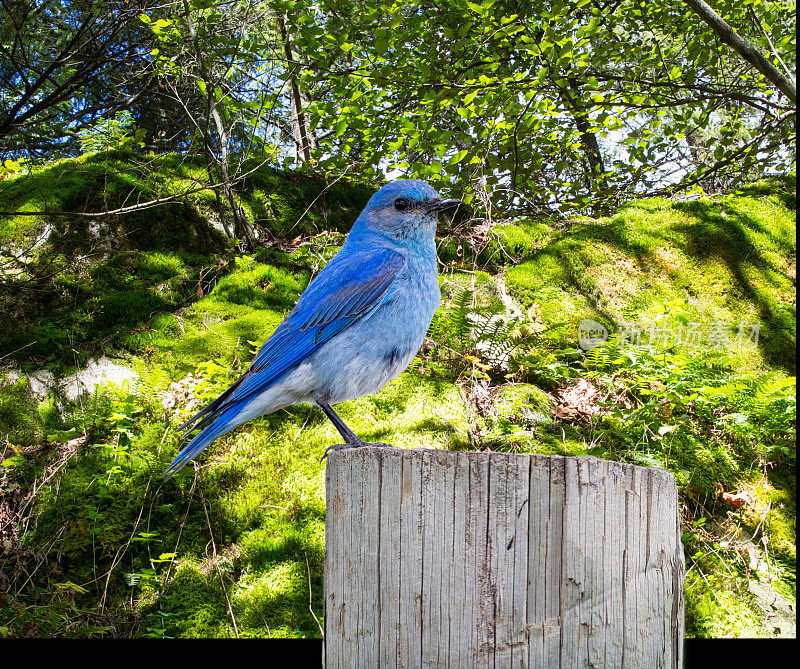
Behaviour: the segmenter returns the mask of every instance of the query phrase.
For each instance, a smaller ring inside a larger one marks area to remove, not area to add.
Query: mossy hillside
[[[224,239],[203,214],[214,205],[213,193],[198,187],[204,180],[204,169],[199,161],[175,155],[144,157],[117,151],[87,155],[32,170],[0,184],[0,203],[4,210],[26,212],[45,212],[41,215],[3,216],[0,220],[0,243],[24,247],[30,239],[46,234],[44,242],[48,255],[59,254],[71,260],[89,253],[128,250],[144,251],[155,250],[206,252],[224,249]],[[199,189],[186,199],[127,213],[123,216],[89,217],[67,214],[94,213],[129,207],[188,190]]]
[[[215,195],[199,186],[207,176],[200,160],[172,155],[146,157],[116,151],[84,156],[36,170],[0,183],[0,208],[11,211],[94,212],[124,207],[189,190],[195,191],[176,202],[119,215],[94,218],[55,215],[0,217],[0,242],[16,253],[30,253],[31,261],[22,274],[11,272],[15,282],[0,282],[0,296],[9,317],[0,326],[0,356],[22,349],[38,364],[63,370],[84,362],[83,352],[101,347],[141,354],[137,333],[155,315],[171,313],[207,293],[228,269],[228,242],[211,221],[222,217]],[[371,187],[326,182],[316,177],[283,173],[263,165],[250,174],[239,191],[240,205],[251,214],[262,238],[285,242],[327,230],[347,230],[373,191]],[[311,259],[303,249],[292,262],[317,269],[322,256]],[[259,252],[281,265],[280,252],[263,249]],[[326,242],[337,238],[329,233]]]
[[[743,195],[674,203],[664,199],[631,202],[614,215],[593,223],[578,223],[507,271],[505,279],[510,292],[542,320],[551,338],[560,345],[576,343],[578,323],[585,318],[595,319],[611,331],[619,331],[623,322],[637,322],[643,326],[666,313],[701,324],[706,333],[711,323],[719,322],[728,325],[728,334],[733,340],[738,324],[761,324],[758,354],[750,363],[774,366],[794,373],[795,324],[796,310],[793,277],[796,250],[794,212],[786,207],[780,194],[759,196]]]
[[[322,179],[299,173],[284,172],[264,167],[245,178],[242,190],[242,202],[258,228],[269,230],[270,234],[285,239],[293,239],[300,236],[307,237],[326,231],[348,232],[354,221],[375,191],[374,187],[331,180],[328,184]]]
[[[77,407],[51,438],[63,440],[89,426],[91,441],[60,473],[57,486],[41,497],[44,506],[31,542],[50,545],[61,554],[58,578],[75,583],[94,583],[77,597],[90,610],[103,596],[110,607],[121,607],[133,595],[138,605],[129,613],[140,621],[139,633],[195,637],[236,635],[227,610],[230,601],[240,636],[318,636],[319,630],[308,608],[308,581],[311,577],[313,609],[320,615],[324,520],[324,466],[319,459],[325,448],[341,439],[329,421],[311,407],[296,407],[259,419],[217,441],[204,455],[196,490],[192,468],[164,485],[159,476],[179,447],[174,428],[188,412],[165,412],[161,404],[171,384],[194,372],[204,379],[192,391],[204,403],[222,392],[292,306],[310,278],[299,253],[282,267],[259,262],[257,255],[239,256],[211,292],[177,313],[154,316],[144,331],[121,338],[129,352],[140,350],[137,367],[141,377],[132,387],[99,391],[94,400]],[[407,372],[377,395],[343,405],[339,413],[363,438],[405,446],[464,447],[468,425],[458,389],[451,383]],[[126,555],[125,568],[111,568],[120,550]],[[219,555],[208,557],[209,536],[213,538]],[[153,262],[164,273],[175,264]],[[111,569],[111,578],[94,580]]]
[[[480,226],[476,230],[470,226],[468,217],[470,210],[462,207],[454,215],[452,221],[442,220],[438,229],[439,240],[437,246],[439,258],[450,266],[468,269],[479,267],[495,273],[503,268],[533,254],[559,234],[558,229],[554,228],[552,220],[543,217],[536,219],[521,219],[510,222],[506,221]]]
[[[751,535],[770,525],[769,569],[759,578],[793,593],[794,533],[794,385],[786,376],[795,370],[795,224],[793,182],[755,185],[736,195],[680,203],[662,199],[631,202],[609,218],[557,224],[535,240],[528,232],[530,221],[504,227],[478,254],[450,238],[441,246],[461,275],[483,268],[493,275],[501,271],[510,294],[527,310],[527,324],[539,335],[511,361],[511,373],[491,369],[487,391],[474,391],[473,440],[501,450],[597,456],[670,469],[674,473],[687,508],[686,523],[718,513],[724,518],[714,535],[691,529],[686,538],[689,568],[703,576],[686,580],[689,636],[770,636],[764,605],[750,593],[751,565],[740,556]],[[575,416],[550,422],[532,420],[539,402],[516,384],[497,388],[513,371],[550,392],[544,403],[557,410],[559,392],[587,378],[598,395],[583,399],[588,406],[565,406]],[[587,355],[577,349],[578,325],[583,318],[598,320],[612,333],[620,331],[622,323],[635,321],[645,328],[642,355],[615,340]],[[647,324],[673,333],[694,323],[702,324],[704,343],[698,346],[676,345],[673,337],[648,348]],[[720,498],[717,487],[727,492],[769,489],[736,510]],[[728,341],[719,346],[708,346],[709,325],[724,322]],[[451,323],[449,333],[460,331],[446,303],[434,324]],[[711,620],[709,604],[722,602],[731,614]],[[751,324],[762,323],[758,345],[746,340]],[[465,363],[460,370],[483,379],[483,368]],[[736,342],[738,323],[746,324],[744,341]],[[486,291],[476,285],[476,304]]]
[[[4,430],[0,437],[18,446],[31,446],[39,443],[43,436],[43,422],[39,412],[39,404],[31,393],[29,381],[24,377],[14,382],[6,379],[0,388],[0,425]]]
[[[94,213],[135,206],[171,196],[182,196],[176,201],[105,217],[29,215],[5,216],[0,219],[0,243],[20,244],[50,228],[51,245],[68,251],[84,250],[101,242],[118,250],[150,250],[163,249],[206,253],[223,250],[226,245],[218,222],[229,215],[220,210],[216,194],[205,186],[208,176],[202,158],[169,154],[144,156],[123,151],[108,151],[83,156],[32,169],[0,183],[0,205],[6,211],[69,213]],[[278,170],[268,165],[251,161],[241,166],[242,179],[237,181],[234,190],[239,203],[262,238],[286,240],[313,235],[323,231],[346,232],[375,190],[373,186]]]
[[[214,363],[217,376],[221,375],[220,388],[210,387],[207,393],[222,392],[238,373],[242,372],[257,348],[277,326],[292,307],[310,279],[311,271],[297,262],[286,268],[260,263],[252,255],[235,258],[211,292],[178,312],[161,314],[153,318],[146,330],[120,335],[118,342],[128,351],[144,357],[150,368],[166,370],[174,382],[196,370],[201,363]]]
[[[114,425],[127,433],[102,438],[72,460],[59,477],[59,487],[41,498],[44,508],[30,541],[59,550],[58,573],[47,576],[60,582],[91,584],[79,598],[83,609],[92,611],[105,592],[107,607],[122,610],[133,595],[140,635],[199,637],[253,636],[318,636],[319,632],[308,603],[321,618],[322,561],[324,554],[324,466],[319,457],[327,446],[340,440],[333,427],[311,407],[298,407],[258,420],[222,438],[205,453],[198,481],[190,469],[164,485],[159,477],[177,448],[175,435],[158,420],[135,416],[137,427]],[[427,378],[406,374],[380,394],[341,408],[344,419],[365,438],[386,440],[404,446],[463,447],[466,423],[458,389]],[[122,550],[125,556],[125,568],[111,568]],[[139,395],[129,406],[147,406],[145,395]],[[119,414],[120,403],[113,401],[110,415]],[[236,619],[236,631],[228,613],[228,601]],[[208,544],[213,540],[217,553]]]
[[[226,270],[217,257],[180,253],[153,252],[122,252],[91,268],[63,272],[52,280],[48,287],[1,294],[8,314],[0,326],[0,350],[5,356],[21,349],[38,367],[47,366],[63,372],[83,363],[99,347],[123,350],[130,348],[126,344],[135,333],[149,327],[149,322],[160,314],[171,313],[195,299],[198,292],[208,288]]]
[[[685,633],[687,638],[758,638],[764,636],[764,625],[758,612],[746,603],[747,593],[738,592],[738,597],[731,590],[723,575],[713,575],[705,578],[689,572],[685,585],[686,590],[693,595],[687,598],[685,607],[686,623]]]
[[[11,606],[1,600],[12,636],[45,629],[48,635],[231,636],[320,636],[308,602],[320,617],[324,519],[324,466],[318,456],[341,437],[317,409],[296,406],[249,423],[213,443],[194,465],[164,484],[159,477],[179,446],[176,428],[193,411],[188,406],[193,397],[201,405],[225,389],[291,307],[311,277],[338,248],[342,234],[326,232],[288,254],[271,247],[252,254],[183,255],[160,251],[116,255],[99,264],[91,276],[98,297],[110,296],[122,280],[121,294],[153,290],[153,296],[181,292],[148,320],[115,334],[110,342],[140,372],[138,382],[121,389],[107,388],[70,409],[62,424],[50,397],[22,434],[37,451],[38,460],[26,452],[8,470],[20,484],[46,478],[48,462],[59,463],[67,440],[88,430],[89,439],[41,489],[36,528],[26,536],[27,546],[52,556]],[[639,258],[625,247],[592,248],[591,235],[572,248],[568,241],[596,222],[562,227],[501,253],[482,270],[463,257],[443,270],[443,303],[425,346],[408,371],[377,395],[341,405],[337,410],[362,438],[407,446],[594,455],[647,465],[665,466],[675,473],[692,520],[715,515],[742,534],[769,527],[772,583],[793,593],[782,566],[793,560],[793,444],[785,420],[789,407],[785,388],[768,392],[770,363],[760,352],[729,360],[671,349],[631,358],[627,347],[600,347],[593,358],[574,349],[575,337],[549,337],[544,329],[517,352],[507,368],[492,368],[465,323],[453,319],[458,300],[484,316],[504,307],[496,271],[505,271],[505,284],[526,309],[528,322],[541,325],[543,308],[512,285],[509,275],[555,244],[575,257],[541,267],[541,290],[561,283],[563,267],[611,267],[621,310],[625,300],[664,304],[664,296],[637,295],[652,286],[625,285],[623,257]],[[690,526],[685,541],[692,573],[704,576],[687,582],[690,633],[696,636],[770,634],[747,591],[747,568],[732,550],[713,546],[722,539]],[[602,390],[597,416],[553,418],[562,391],[583,377]],[[650,238],[665,203],[643,202],[623,210]],[[758,504],[731,511],[715,493],[713,483],[755,491]],[[11,420],[36,408],[22,381]],[[712,619],[706,612],[721,598],[735,615]],[[765,394],[759,409],[747,401],[760,386]],[[711,390],[690,402],[687,398],[707,385]],[[619,403],[623,394],[637,401],[628,408]],[[173,388],[190,375],[200,381]],[[785,374],[779,367],[772,380],[778,384]],[[578,302],[577,287],[564,293]],[[100,601],[115,617],[103,616]]]

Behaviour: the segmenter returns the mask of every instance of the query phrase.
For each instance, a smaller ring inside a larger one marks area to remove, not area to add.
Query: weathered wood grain
[[[584,457],[365,448],[334,452],[328,457],[325,578],[325,666],[332,668],[471,667],[567,668],[580,667],[639,668],[680,667],[683,638],[683,560],[675,483],[670,472]]]

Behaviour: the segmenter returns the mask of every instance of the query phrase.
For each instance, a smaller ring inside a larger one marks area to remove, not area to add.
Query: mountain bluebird
[[[178,454],[164,474],[167,478],[176,473],[217,438],[248,421],[295,403],[317,404],[336,427],[345,443],[326,450],[366,446],[332,409],[330,405],[375,393],[405,370],[417,353],[440,301],[435,244],[437,212],[461,205],[460,199],[440,199],[434,189],[420,180],[390,182],[373,196],[353,226],[341,249],[304,291],[296,305],[260,349],[248,369],[225,392],[180,427],[188,432],[201,429]]]

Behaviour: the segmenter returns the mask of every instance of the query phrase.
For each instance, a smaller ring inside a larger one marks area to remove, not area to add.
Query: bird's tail
[[[209,425],[204,428],[187,443],[176,456],[168,468],[164,471],[163,477],[167,480],[179,471],[216,439],[240,425],[242,421],[234,420],[241,408],[235,404],[226,409]]]

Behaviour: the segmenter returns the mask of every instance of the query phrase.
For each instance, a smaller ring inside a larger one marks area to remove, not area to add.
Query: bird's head
[[[417,180],[403,180],[390,183],[382,188],[372,197],[359,218],[358,224],[365,226],[369,231],[376,232],[401,242],[405,241],[414,242],[428,239],[432,240],[435,234],[438,212],[459,206],[463,201],[456,199],[441,199],[433,188],[425,182]]]

